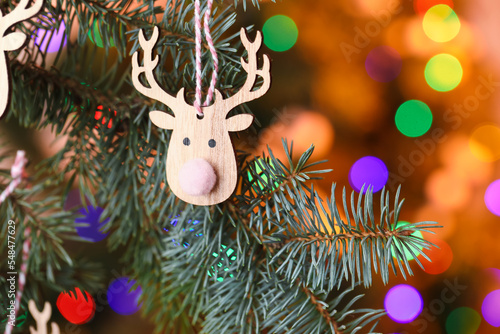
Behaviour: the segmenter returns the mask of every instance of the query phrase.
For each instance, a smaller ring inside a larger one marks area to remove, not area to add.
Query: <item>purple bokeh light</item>
[[[384,187],[387,182],[389,175],[388,169],[387,168],[383,161],[376,157],[370,156],[366,156],[356,161],[351,168],[349,174],[349,181],[352,188],[359,192],[360,192],[364,184],[363,192],[365,192],[369,186],[373,188],[373,192],[378,192]]]
[[[485,203],[490,212],[498,216],[500,216],[500,180],[497,180],[492,183],[491,183],[487,189],[484,197]]]
[[[482,307],[482,314],[484,319],[492,326],[496,327],[500,327],[500,290],[495,290],[486,296],[483,302]]]
[[[385,309],[392,320],[399,323],[407,323],[411,322],[419,316],[423,309],[423,301],[419,292],[412,286],[401,284],[390,289],[386,295],[384,303]]]
[[[75,226],[77,233],[82,239],[87,240],[93,242],[98,242],[106,238],[109,233],[102,233],[101,228],[110,220],[107,218],[101,222],[101,215],[104,210],[99,207],[94,207],[91,205],[89,205],[85,208],[81,208],[78,212],[84,217],[75,218],[75,223],[85,223],[88,225],[79,225]]]
[[[109,221],[109,217],[101,222],[101,216],[104,210],[99,207],[95,207],[89,204],[89,198],[85,197],[87,207],[82,203],[80,190],[77,188],[68,192],[63,208],[66,211],[72,211],[75,215],[75,223],[78,223],[75,227],[77,233],[82,239],[93,242],[98,242],[106,238],[109,233],[102,232],[101,228]],[[86,223],[84,225],[80,223]]]
[[[392,81],[400,74],[402,67],[402,59],[399,53],[394,48],[387,46],[380,46],[373,49],[368,55],[365,62],[365,67],[368,74],[373,80],[380,82],[388,82]]]
[[[126,277],[121,277],[116,279],[112,282],[108,288],[107,295],[107,299],[110,306],[116,313],[123,315],[130,315],[135,313],[141,308],[143,303],[139,305],[138,304],[139,299],[142,293],[142,289],[139,285],[135,290],[129,291],[136,282],[134,279],[130,280]]]
[[[61,47],[61,42],[63,47],[67,44],[66,32],[66,27],[64,21],[61,21],[58,30],[53,32],[49,30],[39,28],[36,32],[35,44],[39,46],[42,51],[46,50],[50,53],[54,52],[58,52]]]

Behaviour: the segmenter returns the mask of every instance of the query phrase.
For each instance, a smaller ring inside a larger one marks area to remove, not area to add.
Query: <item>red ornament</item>
[[[85,291],[86,298],[80,289],[76,287],[75,289],[76,293],[76,298],[72,290],[68,293],[64,292],[61,292],[57,300],[56,304],[61,314],[71,323],[80,325],[86,323],[92,319],[95,313],[96,307],[95,301],[89,293]]]
[[[95,119],[98,120],[102,118],[102,124],[104,124],[103,125],[107,123],[107,127],[110,128],[112,127],[112,119],[108,120],[110,121],[108,123],[105,117],[103,119],[102,116],[103,105],[99,105],[97,109],[99,110],[95,112]],[[114,110],[114,116],[118,115],[117,114],[116,110],[115,112]],[[110,111],[111,111],[111,109],[107,109]],[[98,128],[98,126],[94,127],[97,128]]]

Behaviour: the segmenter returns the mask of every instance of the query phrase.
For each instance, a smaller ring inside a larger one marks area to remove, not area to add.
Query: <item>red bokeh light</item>
[[[92,319],[95,313],[96,307],[95,301],[89,293],[84,291],[86,296],[85,298],[82,292],[79,288],[75,288],[76,294],[76,298],[72,290],[69,293],[65,292],[61,292],[57,300],[56,304],[61,314],[71,323],[80,325],[86,323]]]
[[[96,120],[100,120],[102,118],[102,120],[101,122],[103,125],[107,123],[107,127],[110,128],[112,127],[112,119],[109,120],[109,122],[107,122],[106,117],[102,117],[102,115],[103,106],[101,105],[99,105],[97,109],[99,110],[95,112],[95,118]],[[117,112],[115,111],[113,111],[115,117],[117,114]],[[97,128],[98,128],[98,126],[94,127]],[[112,109],[108,109],[109,111]]]
[[[441,4],[443,4],[447,5],[452,8],[454,7],[454,4],[452,0],[415,0],[414,3],[414,9],[416,13],[420,15],[424,15],[431,7]]]
[[[433,261],[431,262],[428,261],[421,256],[419,258],[422,262],[425,272],[429,274],[436,275],[440,274],[446,271],[451,266],[453,259],[453,252],[450,246],[444,241],[440,239],[430,239],[428,240],[440,248],[433,247],[429,250],[424,251],[427,256]]]

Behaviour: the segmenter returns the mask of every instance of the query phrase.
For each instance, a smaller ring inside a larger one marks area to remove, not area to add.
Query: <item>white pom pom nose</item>
[[[181,168],[179,172],[179,185],[186,194],[193,196],[201,196],[209,194],[215,186],[217,180],[217,176],[214,169],[208,161],[198,158],[187,161]]]

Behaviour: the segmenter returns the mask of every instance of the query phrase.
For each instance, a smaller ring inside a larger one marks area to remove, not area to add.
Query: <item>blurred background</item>
[[[380,322],[379,331],[383,333],[499,333],[500,317],[500,44],[497,37],[500,30],[500,2],[493,0],[321,0],[311,1],[287,0],[276,3],[261,1],[260,11],[248,5],[245,12],[240,5],[238,19],[242,26],[252,25],[264,33],[265,53],[271,55],[273,83],[270,92],[250,106],[263,126],[255,133],[241,140],[238,147],[259,155],[268,145],[278,157],[283,156],[281,137],[293,140],[296,154],[304,151],[313,143],[315,147],[314,160],[328,160],[323,167],[335,169],[315,185],[322,196],[329,196],[332,182],[337,183],[337,197],[342,187],[358,192],[364,183],[370,183],[378,192],[385,186],[392,194],[402,185],[402,197],[406,198],[401,220],[408,222],[435,221],[444,226],[435,235],[423,234],[424,238],[441,247],[427,253],[433,264],[420,257],[424,270],[413,261],[414,276],[406,279],[394,276],[386,287],[378,280],[375,287],[366,291],[365,306],[386,309],[389,315]],[[0,128],[11,148],[23,148],[34,163],[55,153],[65,138],[54,138],[49,128],[41,132],[25,131],[2,121]],[[139,315],[119,316],[107,310],[100,319],[95,319],[92,331],[82,328],[82,333],[150,333],[151,326],[141,321]]]
[[[327,165],[335,170],[316,186],[325,194],[329,194],[332,181],[348,189],[358,190],[364,182],[371,183],[377,191],[384,186],[393,193],[401,183],[405,200],[401,220],[410,222],[435,221],[443,226],[436,235],[424,234],[424,238],[438,245],[440,249],[426,253],[434,260],[432,264],[420,257],[424,271],[414,262],[415,275],[406,281],[400,277],[393,278],[388,286],[381,284],[367,291],[366,307],[385,307],[388,313],[378,330],[383,333],[499,333],[500,321],[500,176],[500,44],[498,40],[500,3],[492,0],[467,1],[455,0],[384,0],[296,1],[291,0],[276,4],[264,4],[260,15],[266,44],[273,58],[273,88],[257,110],[269,110],[270,105],[276,107],[271,126],[261,132],[260,143],[279,151],[279,138],[283,136],[293,139],[298,151],[313,143],[316,147],[314,159],[328,159]],[[278,26],[291,41],[284,46],[284,38],[271,38]],[[294,39],[296,33],[296,43],[288,49]]]

